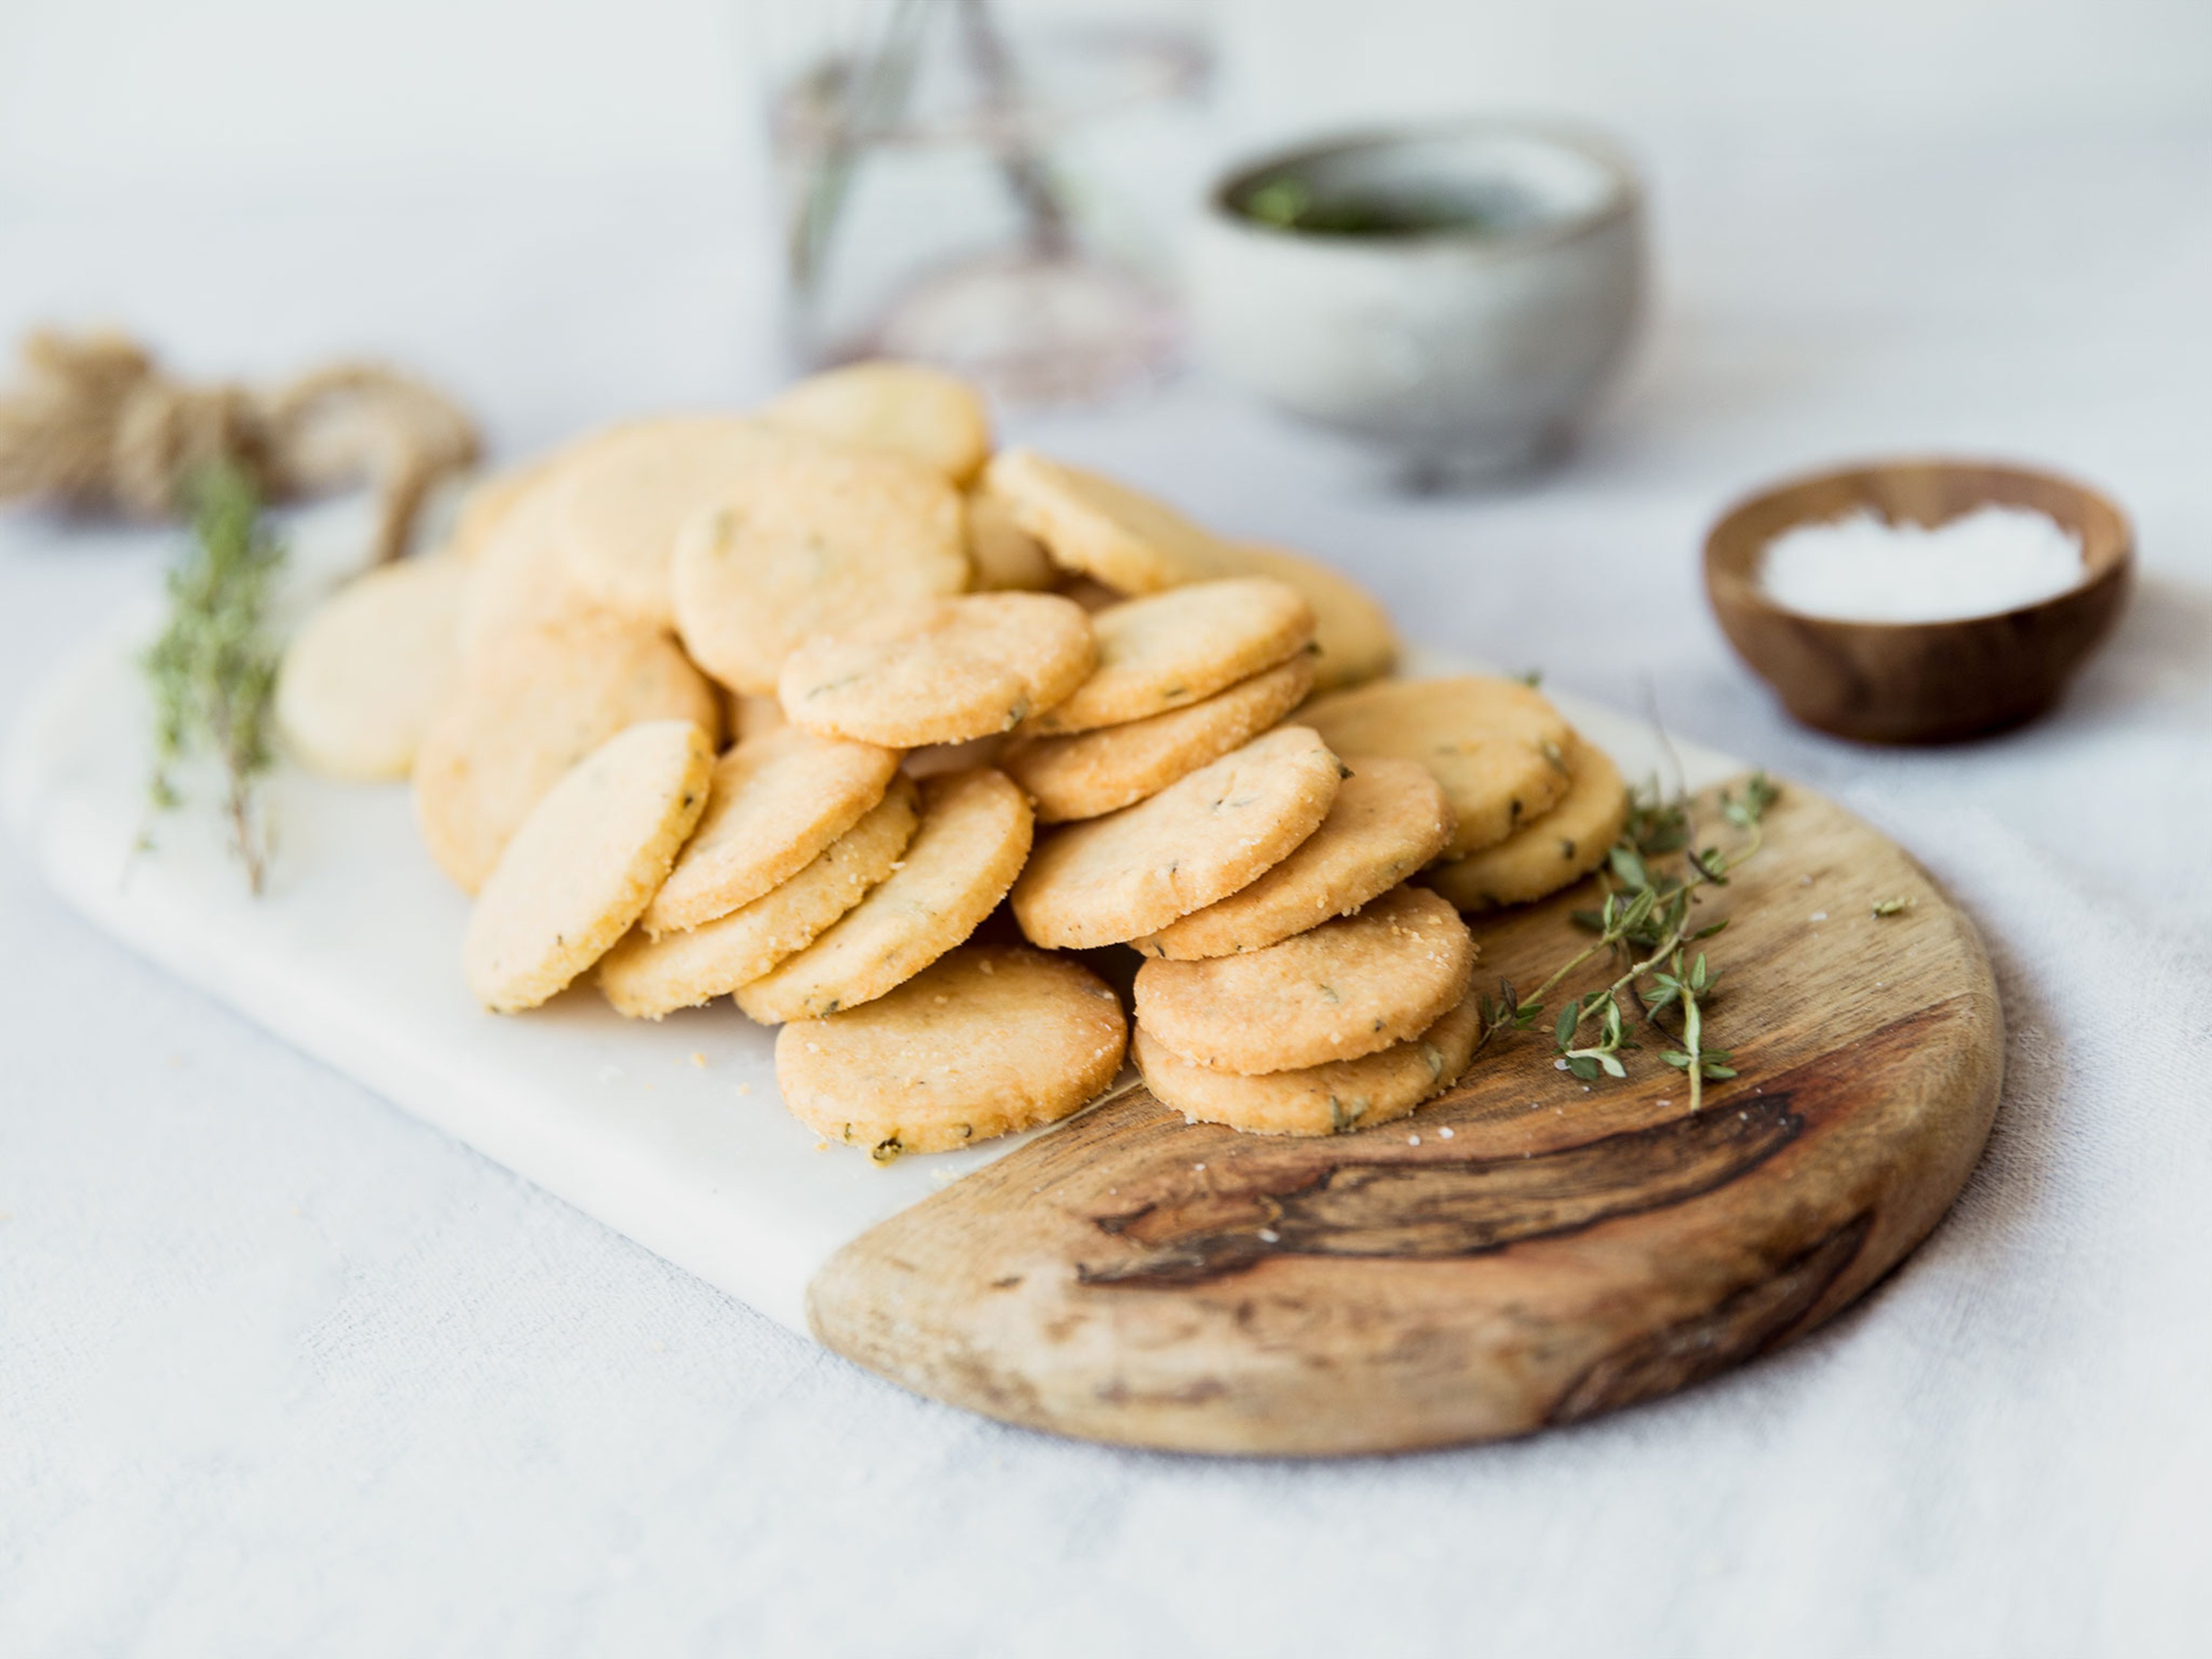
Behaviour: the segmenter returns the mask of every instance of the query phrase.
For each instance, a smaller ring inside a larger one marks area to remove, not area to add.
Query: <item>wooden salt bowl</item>
[[[1708,595],[1723,629],[1742,659],[1774,689],[1790,714],[1807,725],[1846,738],[1880,743],[1923,744],[1966,739],[2015,726],[2044,713],[2116,623],[2132,580],[2133,537],[2126,515],[2099,492],[2055,475],[1989,463],[1910,459],[1832,472],[1791,482],[1738,503],[1709,532],[1703,559]],[[1760,590],[1756,576],[1765,545],[1788,529],[1870,509],[1887,520],[1935,526],[1989,503],[2037,509],[2080,536],[2086,560],[2082,581],[2061,594],[2024,608],[1971,618],[1917,623],[1846,622],[1805,615],[1780,608]]]

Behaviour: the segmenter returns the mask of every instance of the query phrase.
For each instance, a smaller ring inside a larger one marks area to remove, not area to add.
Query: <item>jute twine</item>
[[[374,362],[335,362],[273,389],[226,383],[191,386],[165,374],[148,349],[125,335],[107,331],[76,335],[40,330],[23,340],[20,384],[0,396],[0,500],[43,498],[72,509],[118,512],[148,519],[177,516],[186,482],[200,465],[227,459],[246,471],[269,501],[290,500],[370,483],[380,497],[376,555],[386,560],[404,553],[418,510],[432,485],[476,461],[481,448],[473,422],[450,398],[419,380]]]

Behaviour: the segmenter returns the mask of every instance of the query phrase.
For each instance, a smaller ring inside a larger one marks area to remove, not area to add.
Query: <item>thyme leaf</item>
[[[169,607],[164,629],[140,659],[153,703],[155,759],[149,786],[149,804],[155,811],[174,809],[185,801],[177,780],[179,765],[197,755],[212,756],[222,769],[233,846],[256,896],[263,890],[269,848],[267,825],[255,792],[258,781],[272,763],[271,713],[280,652],[266,629],[272,579],[285,558],[285,546],[263,523],[259,495],[247,473],[225,462],[196,473],[185,490],[191,514],[191,537],[166,578]]]

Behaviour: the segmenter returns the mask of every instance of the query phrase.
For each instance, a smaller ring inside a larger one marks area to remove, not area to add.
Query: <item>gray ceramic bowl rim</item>
[[[1644,197],[1640,178],[1623,149],[1598,130],[1567,120],[1542,118],[1487,117],[1400,125],[1348,132],[1237,162],[1225,171],[1206,195],[1208,216],[1230,228],[1258,238],[1352,258],[1390,257],[1445,248],[1465,254],[1507,259],[1587,236],[1638,211]],[[1235,206],[1233,198],[1267,174],[1291,171],[1340,155],[1456,137],[1521,137],[1548,143],[1596,164],[1607,179],[1606,198],[1589,209],[1506,234],[1440,228],[1376,238],[1298,231],[1255,219]]]

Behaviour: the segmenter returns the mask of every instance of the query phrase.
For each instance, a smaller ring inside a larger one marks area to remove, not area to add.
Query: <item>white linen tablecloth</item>
[[[2203,136],[1943,145],[1656,144],[1661,302],[1637,377],[1567,467],[1490,496],[1404,499],[1357,459],[1200,380],[1100,413],[1025,422],[1022,434],[1158,489],[1223,527],[1312,548],[1370,580],[1416,636],[1631,705],[1841,799],[1911,848],[1979,920],[2010,1021],[2005,1102],[1986,1159],[1935,1237],[1863,1305],[1790,1351],[1668,1401],[1511,1445],[1334,1464],[1206,1462],[1059,1443],[911,1398],[772,1325],[162,977],[63,910],[11,846],[0,868],[0,1654],[1128,1654],[2170,1655],[2212,1648],[2212,859],[2211,140]],[[575,197],[438,193],[350,206],[116,200],[0,214],[0,327],[109,315],[148,331],[193,370],[280,372],[337,349],[386,349],[475,401],[511,453],[630,409],[751,397],[771,383],[760,239],[714,178]],[[2144,580],[2123,629],[2054,719],[1976,746],[1924,753],[1858,749],[1795,730],[1725,651],[1698,589],[1698,540],[1728,499],[1778,472],[1866,453],[1936,448],[2041,459],[2105,485],[2136,515]],[[0,518],[0,716],[155,573],[160,538]]]

